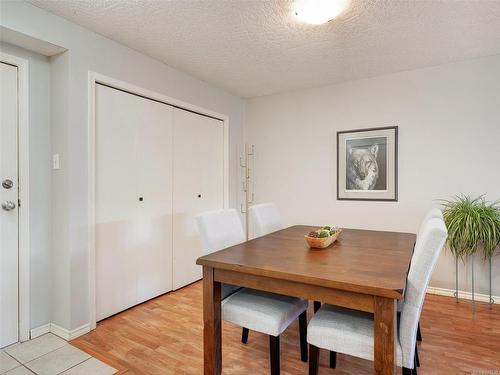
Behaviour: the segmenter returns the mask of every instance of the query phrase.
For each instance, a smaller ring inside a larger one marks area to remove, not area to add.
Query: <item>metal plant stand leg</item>
[[[474,314],[475,312],[475,307],[474,284],[474,256],[472,256],[472,308]]]
[[[495,302],[492,296],[492,257],[490,254],[489,261],[489,298],[490,310]]]
[[[456,290],[454,294],[455,294],[456,301],[457,303],[459,302],[458,285],[458,258],[459,257],[455,256],[456,275]]]

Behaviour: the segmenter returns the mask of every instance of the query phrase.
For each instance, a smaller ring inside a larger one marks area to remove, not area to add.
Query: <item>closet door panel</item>
[[[172,268],[172,110],[170,106],[97,84],[96,89],[96,305],[97,321],[163,293],[171,291]]]
[[[96,85],[95,180],[95,215],[96,219],[95,234],[96,256],[96,309],[97,321],[134,305],[136,300],[136,265],[135,261],[136,247],[136,219],[138,207],[136,187],[134,182],[133,173],[137,168],[136,162],[135,125],[140,109],[134,96],[100,85]]]
[[[201,244],[195,224],[194,218],[198,213],[209,210],[219,209],[223,207],[223,121],[213,119],[186,111],[174,108],[174,141],[173,212],[173,289],[179,288],[201,278],[201,267],[196,265],[196,259],[202,255]]]
[[[139,197],[139,211],[137,219],[137,235],[136,239],[138,243],[137,262],[138,271],[137,284],[137,295],[139,303],[172,290],[172,114],[173,108],[167,105],[148,100],[145,108],[149,121],[142,121],[137,136],[137,149],[140,166],[137,172],[137,181]]]

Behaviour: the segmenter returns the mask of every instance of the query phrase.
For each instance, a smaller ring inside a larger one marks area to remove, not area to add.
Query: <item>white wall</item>
[[[500,157],[500,56],[445,65],[319,88],[248,100],[246,111],[246,139],[255,145],[255,202],[273,201],[277,203],[287,224],[331,224],[345,227],[415,232],[426,211],[439,203],[436,199],[447,199],[458,193],[483,194],[490,200],[500,199],[500,171],[498,164]],[[384,126],[399,125],[399,201],[395,203],[383,202],[336,201],[336,131]],[[454,289],[454,259],[448,254],[442,256],[433,277],[431,286]],[[487,267],[478,261],[476,292],[488,293]],[[494,259],[493,293],[500,296],[500,255]],[[461,289],[469,289],[469,281],[461,271]]]
[[[52,229],[53,289],[52,298],[53,312],[51,321],[68,329],[74,329],[89,322],[88,289],[88,231],[87,190],[88,130],[87,124],[88,94],[88,70],[94,71],[229,116],[230,158],[230,205],[237,208],[239,184],[238,151],[241,147],[243,133],[244,103],[238,98],[101,36],[24,2],[1,2],[0,25],[22,33],[63,47],[69,50],[51,60],[52,87],[52,152],[61,155],[61,169],[52,173]]]
[[[0,48],[3,52],[29,60],[29,130],[30,136],[29,149],[30,155],[29,159],[30,173],[30,252],[30,303],[31,307],[30,322],[31,327],[36,327],[50,322],[51,312],[50,294],[51,284],[50,268],[51,254],[50,250],[51,228],[51,192],[50,147],[51,143],[50,120],[50,64],[47,57],[4,43],[0,43]]]
[[[488,194],[491,199],[500,198],[500,176],[493,162],[499,160],[500,122],[500,60],[498,56],[485,59],[408,72],[311,90],[254,99],[247,102],[247,138],[256,145],[256,200],[261,201],[277,201],[288,223],[331,223],[351,227],[412,231],[416,230],[420,219],[436,198],[447,198],[456,193]],[[230,205],[237,208],[240,182],[237,152],[241,150],[245,117],[244,101],[141,54],[24,2],[3,0],[0,4],[0,24],[18,32],[64,47],[69,51],[50,59],[50,64],[42,57],[3,44],[1,49],[21,57],[29,55],[32,74],[40,80],[30,83],[31,93],[30,150],[32,215],[31,219],[32,239],[32,328],[47,322],[49,313],[53,322],[67,329],[74,329],[88,322],[87,159],[87,78],[89,69],[226,115],[230,117]],[[339,202],[335,200],[335,131],[395,124],[400,126],[400,198],[398,203],[377,203]],[[453,260],[443,255],[433,280],[432,285],[453,288]],[[53,152],[61,154],[61,170],[50,171],[50,156]],[[496,276],[494,293],[500,295],[500,256],[495,261]],[[486,272],[478,273],[480,291],[485,292]],[[47,291],[52,286],[50,301]]]

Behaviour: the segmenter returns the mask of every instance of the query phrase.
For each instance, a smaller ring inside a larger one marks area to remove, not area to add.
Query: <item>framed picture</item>
[[[345,200],[392,201],[397,201],[397,168],[398,146],[398,126],[386,127],[354,130],[337,132],[337,200]]]

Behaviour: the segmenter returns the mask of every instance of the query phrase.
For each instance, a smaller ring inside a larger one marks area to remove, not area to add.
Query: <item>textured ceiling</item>
[[[30,0],[32,4],[63,17],[176,68],[242,97],[251,97],[329,84],[500,53],[500,1],[455,1],[353,0],[350,7],[343,15],[327,24],[317,26],[302,24],[292,15],[292,1],[264,0],[247,1],[133,0],[64,1]]]

